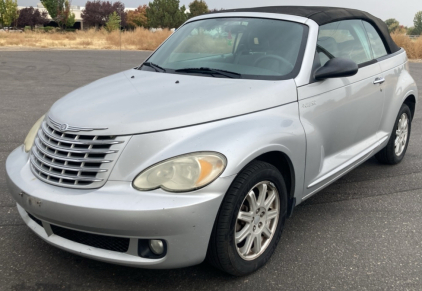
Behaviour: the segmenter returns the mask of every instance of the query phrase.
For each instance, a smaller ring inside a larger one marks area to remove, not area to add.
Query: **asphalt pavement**
[[[47,111],[53,103],[67,93],[97,79],[138,65],[148,56],[150,52],[120,51],[78,51],[68,50],[4,51],[0,52],[0,290],[231,290],[235,289],[252,290],[422,290],[422,106],[418,108],[413,124],[410,143],[405,159],[398,166],[385,166],[371,159],[295,209],[293,217],[287,221],[283,236],[275,253],[267,265],[252,275],[240,278],[231,277],[206,264],[175,270],[146,270],[112,265],[77,256],[50,246],[39,238],[23,223],[7,190],[4,165],[8,153],[21,144],[34,122]],[[422,63],[410,63],[411,71],[422,93]]]

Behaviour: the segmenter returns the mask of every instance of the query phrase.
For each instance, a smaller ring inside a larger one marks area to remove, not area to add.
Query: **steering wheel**
[[[294,67],[288,60],[280,56],[276,55],[265,55],[260,57],[254,62],[254,66],[255,66],[264,60],[269,59],[275,59],[279,61],[280,61],[286,65],[292,70]]]

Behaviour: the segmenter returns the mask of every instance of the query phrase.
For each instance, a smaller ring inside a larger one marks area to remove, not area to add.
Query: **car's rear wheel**
[[[255,271],[264,265],[272,255],[279,241],[285,221],[287,209],[287,192],[283,177],[279,171],[272,165],[261,161],[254,161],[247,166],[236,178],[229,189],[221,206],[211,237],[207,258],[213,265],[226,272],[238,276],[245,275]]]
[[[411,129],[411,122],[412,118],[410,108],[405,104],[403,104],[396,119],[395,125],[392,132],[388,143],[386,147],[376,154],[376,158],[381,162],[385,164],[395,165],[401,162],[405,155],[408,145],[410,137]]]

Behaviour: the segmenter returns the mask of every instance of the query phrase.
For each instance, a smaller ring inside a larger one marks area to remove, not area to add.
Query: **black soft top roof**
[[[314,20],[319,25],[323,25],[329,23],[343,20],[358,19],[364,20],[372,24],[380,34],[389,53],[394,53],[400,50],[400,49],[391,38],[386,25],[382,20],[366,12],[354,9],[331,7],[307,6],[270,6],[266,7],[247,8],[224,10],[214,13],[239,12],[255,12],[268,13],[285,14],[299,16]]]

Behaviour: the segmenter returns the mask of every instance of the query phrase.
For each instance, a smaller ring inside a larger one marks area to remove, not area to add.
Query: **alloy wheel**
[[[396,131],[395,148],[395,152],[396,156],[400,156],[403,152],[406,146],[406,145],[408,138],[408,133],[409,129],[408,124],[409,126],[409,121],[408,117],[406,113],[403,113],[400,118],[398,122]]]
[[[243,201],[237,216],[235,228],[235,242],[237,251],[241,258],[245,260],[253,260],[259,257],[266,249],[270,243],[277,228],[280,209],[280,200],[278,191],[274,184],[268,181],[263,181],[252,187]]]

